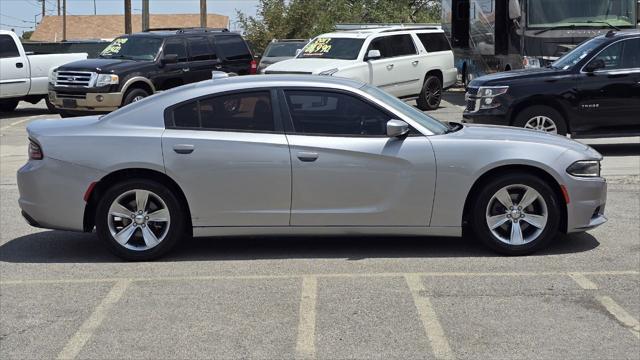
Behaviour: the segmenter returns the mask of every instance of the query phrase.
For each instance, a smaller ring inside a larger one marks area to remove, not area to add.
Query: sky
[[[7,30],[14,29],[19,35],[34,28],[34,21],[41,21],[41,0],[0,0],[0,29]],[[256,15],[258,0],[237,0],[233,1],[223,0],[207,0],[207,12],[229,16],[232,30],[236,30],[236,10],[240,10],[249,15]],[[149,0],[150,14],[199,13],[199,0]],[[124,0],[95,0],[96,10],[97,15],[124,14]],[[67,0],[67,15],[94,15],[94,0]],[[47,15],[57,15],[57,0],[46,0]],[[141,11],[141,0],[132,0],[132,12],[138,15]]]

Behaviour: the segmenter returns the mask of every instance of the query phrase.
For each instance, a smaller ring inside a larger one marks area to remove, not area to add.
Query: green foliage
[[[22,34],[21,38],[24,40],[29,40],[31,37],[34,31],[24,31]]]
[[[261,52],[272,39],[295,38],[304,39],[314,37],[319,34],[332,31],[337,23],[440,23],[440,0],[287,0],[261,0],[256,16],[246,16],[243,12],[237,11],[238,20],[245,32],[245,37],[253,44],[254,50]]]

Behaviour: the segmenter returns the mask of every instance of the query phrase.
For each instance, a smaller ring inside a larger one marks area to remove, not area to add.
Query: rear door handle
[[[319,155],[318,153],[312,152],[298,152],[297,156],[299,160],[303,161],[304,162],[312,162],[318,159]]]
[[[194,145],[188,144],[177,144],[173,146],[173,149],[176,153],[181,154],[189,154],[193,152],[194,150]]]
[[[21,62],[17,62],[16,64],[16,68],[21,68],[23,67],[23,63]]]

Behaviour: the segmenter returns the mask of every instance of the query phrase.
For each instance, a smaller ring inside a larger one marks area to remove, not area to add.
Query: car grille
[[[271,70],[273,71],[265,71],[265,74],[307,74],[309,75],[313,73],[311,72],[293,71],[275,71]]]
[[[473,112],[477,111],[478,100],[476,96],[478,93],[479,88],[475,87],[468,87],[465,96],[466,103],[466,107],[465,111],[469,112]]]
[[[72,71],[59,71],[56,75],[55,85],[58,86],[88,87],[92,86],[95,81],[96,77],[96,73],[92,72]]]
[[[74,93],[61,91],[57,91],[56,93],[56,97],[61,98],[81,99],[85,99],[86,98],[86,94],[82,93]]]

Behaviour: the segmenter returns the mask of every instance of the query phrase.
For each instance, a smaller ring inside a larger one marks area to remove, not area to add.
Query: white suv
[[[313,39],[295,58],[277,63],[265,68],[265,74],[309,74],[339,76],[353,79],[374,85],[400,98],[407,100],[417,100],[418,107],[423,110],[434,110],[439,106],[443,89],[455,84],[457,77],[457,71],[454,65],[454,57],[448,40],[439,26],[405,27],[390,27],[368,28],[323,34]]]

